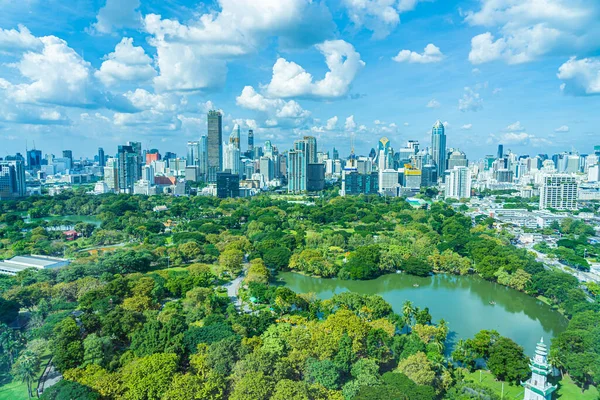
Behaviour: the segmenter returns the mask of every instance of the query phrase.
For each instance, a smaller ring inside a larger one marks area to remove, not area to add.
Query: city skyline
[[[254,130],[256,144],[270,140],[286,150],[305,135],[316,136],[322,149],[336,146],[343,155],[350,152],[350,136],[353,132],[357,153],[366,153],[382,135],[397,144],[413,139],[430,148],[430,126],[438,118],[445,123],[448,145],[460,148],[474,159],[482,158],[500,143],[517,153],[550,153],[574,149],[585,154],[600,122],[597,74],[600,69],[598,35],[592,26],[600,14],[600,5],[592,0],[569,1],[548,0],[543,14],[537,1],[432,1],[362,2],[289,0],[256,4],[240,0],[221,0],[215,4],[184,3],[170,8],[152,1],[101,1],[73,9],[64,4],[60,13],[49,4],[33,2],[12,5],[0,18],[0,138],[5,156],[36,147],[57,155],[66,147],[89,157],[101,146],[109,154],[126,140],[141,142],[144,147],[184,154],[187,141],[196,141],[207,131],[205,114],[210,108],[225,110],[223,129],[228,134],[236,122],[241,126],[244,141],[248,128]],[[320,31],[310,29],[311,23],[319,23]]]

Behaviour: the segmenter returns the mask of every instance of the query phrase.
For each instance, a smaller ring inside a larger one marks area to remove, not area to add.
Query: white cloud
[[[419,2],[428,1],[432,0],[343,0],[342,3],[346,8],[348,17],[357,28],[364,27],[373,32],[373,38],[378,39],[382,39],[389,35],[394,28],[400,23],[400,14],[406,12],[411,11],[416,7]]]
[[[513,132],[521,132],[525,130],[525,129],[520,122],[521,121],[516,121],[516,122],[507,126],[506,131]]]
[[[567,93],[577,95],[600,95],[600,58],[589,58],[579,59],[572,57],[565,63],[560,66],[557,76],[563,81],[563,86],[560,88]]]
[[[96,72],[96,76],[107,86],[114,85],[123,82],[141,82],[148,81],[156,75],[156,70],[151,66],[152,61],[150,57],[146,54],[144,48],[133,46],[133,38],[124,38],[116,45],[115,51],[105,56],[106,60],[102,64],[99,71]]]
[[[555,129],[555,132],[560,133],[565,133],[570,131],[570,130],[569,126],[565,125],[563,125]]]
[[[502,143],[508,145],[513,145],[532,146],[536,147],[547,146],[552,143],[544,138],[535,137],[537,136],[524,132],[508,132],[500,135],[490,134],[489,142],[495,142]]]
[[[137,108],[141,110],[152,110],[158,112],[174,112],[178,110],[181,103],[181,100],[176,96],[172,94],[154,94],[147,91],[147,90],[138,88],[134,91],[129,91],[123,95]]]
[[[471,130],[473,125],[471,124],[466,124],[462,126],[461,129],[464,130]]]
[[[406,127],[410,126],[411,125],[407,122],[406,121],[403,125]]]
[[[344,126],[346,131],[351,131],[356,129],[357,125],[354,119],[354,115],[350,115],[352,116],[347,117]]]
[[[574,51],[592,52],[600,48],[600,32],[597,22],[600,17],[600,4],[595,0],[480,0],[480,11],[468,11],[465,15],[465,21],[472,26],[480,26],[497,29],[495,36],[491,31],[475,36],[472,40],[472,48],[468,58],[474,65],[497,60],[502,60],[510,64],[530,62],[548,54],[568,54]]]
[[[479,93],[474,91],[471,87],[465,87],[463,97],[459,101],[459,110],[463,112],[472,111],[478,111],[483,109],[483,99],[481,98]]]
[[[94,79],[91,65],[69,47],[65,41],[53,36],[47,36],[39,38],[43,45],[39,52],[30,51],[24,54],[18,63],[12,64],[29,83],[11,84],[8,90],[8,95],[15,101],[23,103],[51,104],[87,108],[99,108],[104,107],[126,112],[134,111],[133,107],[123,96],[116,96],[108,92],[100,92]]]
[[[441,51],[438,47],[430,43],[426,46],[422,54],[413,51],[407,50],[402,50],[394,57],[392,59],[397,62],[422,63],[434,63],[442,61],[445,58]]]
[[[23,25],[19,25],[17,30],[13,29],[9,30],[0,28],[0,52],[4,52],[28,50],[37,50],[44,46],[41,41],[36,37]]]
[[[333,117],[327,120],[326,129],[330,131],[336,129],[338,121],[338,117],[336,116]]]
[[[250,86],[245,86],[241,94],[236,99],[236,104],[244,108],[266,113],[267,114],[279,118],[285,118],[292,119],[305,118],[309,116],[310,112],[304,109],[295,101],[291,100],[287,102],[281,99],[269,99],[256,92],[254,88]],[[275,118],[269,118],[273,120]]]
[[[502,90],[501,88],[495,88],[494,90],[493,88],[492,94],[495,95],[503,91]]]
[[[222,10],[201,15],[192,19],[187,25],[171,19],[164,19],[159,15],[151,14],[144,16],[144,29],[153,36],[149,42],[156,48],[160,74],[155,80],[156,89],[163,90],[192,91],[212,89],[224,85],[227,72],[227,62],[238,57],[255,52],[266,43],[269,37],[278,37],[281,44],[288,46],[305,46],[320,42],[330,37],[334,28],[330,13],[324,5],[310,0],[217,0]],[[321,29],[313,29],[317,25]]]
[[[138,9],[140,6],[140,0],[107,0],[104,7],[101,8],[97,14],[96,21],[92,26],[91,33],[110,34],[117,30],[128,28],[137,28],[141,23],[141,15]]]
[[[429,108],[438,108],[442,105],[435,99],[433,99],[429,101],[426,107]]]
[[[360,58],[360,55],[351,44],[342,40],[334,41],[326,41],[316,47],[325,57],[329,70],[322,80],[314,81],[313,76],[296,63],[287,61],[283,58],[279,58],[273,67],[272,81],[266,86],[266,92],[269,96],[282,98],[293,97],[335,98],[344,96],[348,93],[351,84],[359,71],[366,65]]]

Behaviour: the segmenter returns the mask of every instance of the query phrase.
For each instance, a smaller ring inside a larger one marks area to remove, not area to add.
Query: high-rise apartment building
[[[318,162],[317,151],[318,151],[317,146],[317,141],[315,137],[311,136],[306,136],[303,138],[306,143],[307,159],[309,164],[315,164]]]
[[[438,177],[443,177],[445,171],[447,167],[446,152],[446,141],[445,128],[442,122],[439,119],[434,125],[432,129],[432,134],[431,143],[432,141],[431,154],[433,163],[436,165]]]
[[[141,167],[139,172],[138,169],[138,161],[139,159],[138,154],[134,148],[130,145],[118,145],[118,162],[117,166],[118,174],[118,187],[120,192],[125,193],[133,194],[134,185],[141,175]]]
[[[287,176],[288,178],[288,193],[301,193],[307,191],[307,171],[308,167],[307,150],[307,142],[303,140],[298,140],[294,142],[294,149],[288,152],[288,158],[287,162],[288,172]]]
[[[26,196],[27,193],[26,188],[25,172],[24,163],[19,160],[14,161],[0,161],[0,200],[12,199]]]
[[[223,169],[223,159],[222,136],[222,115],[220,111],[214,110],[208,111],[207,120],[208,125],[207,152],[207,181],[212,183],[216,182],[217,177],[217,173]]]
[[[208,138],[206,135],[202,135],[200,139],[199,146],[199,168],[198,172],[201,180],[207,180],[208,166]]]
[[[252,129],[251,128],[248,132],[248,147],[247,151],[249,155],[249,157],[252,157],[253,156],[254,146],[254,133]]]
[[[577,203],[578,185],[575,177],[567,174],[549,174],[544,176],[540,188],[540,198],[539,209],[542,210],[548,209],[567,210],[577,210]]]
[[[446,185],[445,198],[451,198],[459,200],[465,198],[471,198],[471,188],[472,174],[470,169],[464,166],[457,166],[452,169],[447,171]]]

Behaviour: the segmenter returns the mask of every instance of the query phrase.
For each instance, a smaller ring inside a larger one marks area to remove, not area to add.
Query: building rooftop
[[[70,260],[54,257],[38,255],[30,255],[28,256],[16,256],[11,259],[2,261],[0,259],[0,273],[5,274],[12,275],[29,268],[46,269],[57,268],[69,265]]]

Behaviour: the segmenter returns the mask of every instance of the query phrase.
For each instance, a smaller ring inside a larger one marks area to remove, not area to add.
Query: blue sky
[[[355,137],[357,152],[365,155],[381,136],[388,136],[397,150],[410,138],[429,146],[429,129],[438,118],[447,124],[448,146],[462,148],[472,160],[494,152],[498,142],[520,154],[550,153],[572,149],[588,154],[600,139],[600,3],[596,0],[256,0],[180,1],[108,0],[68,2],[55,0],[0,0],[0,157],[35,145],[45,152],[59,154],[62,149],[73,149],[75,157],[93,156],[100,145],[111,155],[126,140],[143,141],[143,147],[183,153],[187,140],[196,140],[206,129],[206,110],[213,108],[224,110],[226,130],[238,122],[244,131],[253,127],[257,143],[270,140],[284,151],[294,140],[308,134],[318,137],[320,148],[338,147],[343,155],[349,151],[351,134]]]

